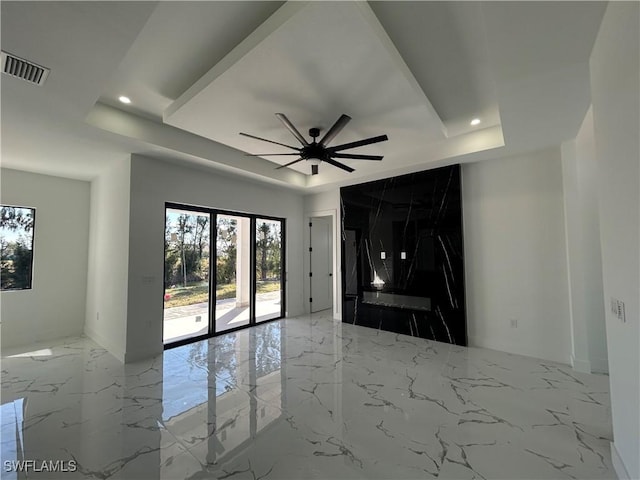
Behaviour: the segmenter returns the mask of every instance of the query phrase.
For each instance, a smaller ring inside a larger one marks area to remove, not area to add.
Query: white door
[[[310,268],[311,275],[310,279],[311,291],[311,313],[332,308],[333,273],[332,264],[332,217],[315,217],[311,219],[310,237],[311,241]]]

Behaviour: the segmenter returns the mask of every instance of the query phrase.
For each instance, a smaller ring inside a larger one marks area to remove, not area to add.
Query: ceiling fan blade
[[[299,158],[295,160],[284,165],[282,165],[276,168],[276,170],[279,169],[281,169],[289,166],[303,160],[302,158]]]
[[[259,140],[279,145],[295,150],[299,150],[299,148],[288,145],[274,141],[266,139],[252,135],[240,132],[240,135]]]
[[[319,171],[319,165],[311,165],[311,169],[312,175],[317,175]]]
[[[362,155],[354,154],[338,153],[334,153],[330,155],[333,156],[331,157],[350,159],[363,160],[382,160],[384,156],[376,155]]]
[[[356,170],[348,166],[336,161],[329,158],[326,158],[322,161],[328,163],[334,166],[342,169],[350,173]]]
[[[388,135],[381,135],[379,136],[373,137],[357,141],[328,148],[327,150],[330,152],[334,152],[366,145],[377,143],[388,140]]]
[[[284,113],[276,113],[275,115],[280,119],[285,126],[300,142],[303,146],[307,146],[309,144],[306,140],[289,120]]]
[[[286,156],[301,155],[298,153],[278,153],[268,154],[270,153],[264,154],[248,154],[248,153],[244,155],[247,156]]]
[[[346,125],[352,118],[347,115],[343,113],[340,117],[327,132],[324,136],[320,141],[319,144],[325,147],[330,143],[333,139]]]

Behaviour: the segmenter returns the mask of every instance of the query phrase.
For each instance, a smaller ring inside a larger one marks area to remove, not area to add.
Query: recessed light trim
[[[470,125],[472,126],[476,126],[480,124],[481,122],[482,121],[478,118],[475,118],[471,120]]]
[[[125,96],[121,96],[118,98],[120,102],[125,104],[129,104],[131,103],[131,99],[129,97]]]

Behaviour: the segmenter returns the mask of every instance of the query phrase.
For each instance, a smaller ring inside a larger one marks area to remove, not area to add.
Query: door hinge
[[[312,252],[312,247],[309,247],[309,252]]]
[[[309,222],[309,227],[312,227],[312,222]]]
[[[312,275],[312,272],[309,272],[309,277],[312,277],[313,273]]]
[[[309,298],[309,302],[312,303],[312,298]]]

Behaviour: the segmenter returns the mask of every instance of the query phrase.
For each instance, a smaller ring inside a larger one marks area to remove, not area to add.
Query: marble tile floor
[[[20,355],[3,352],[2,366],[1,429],[2,478],[173,479],[480,479],[615,479],[609,452],[611,434],[608,377],[576,373],[569,366],[484,349],[460,347],[331,321],[325,314],[276,321],[171,350],[149,361],[123,365],[87,338],[76,338]],[[17,460],[34,460],[27,469]]]

